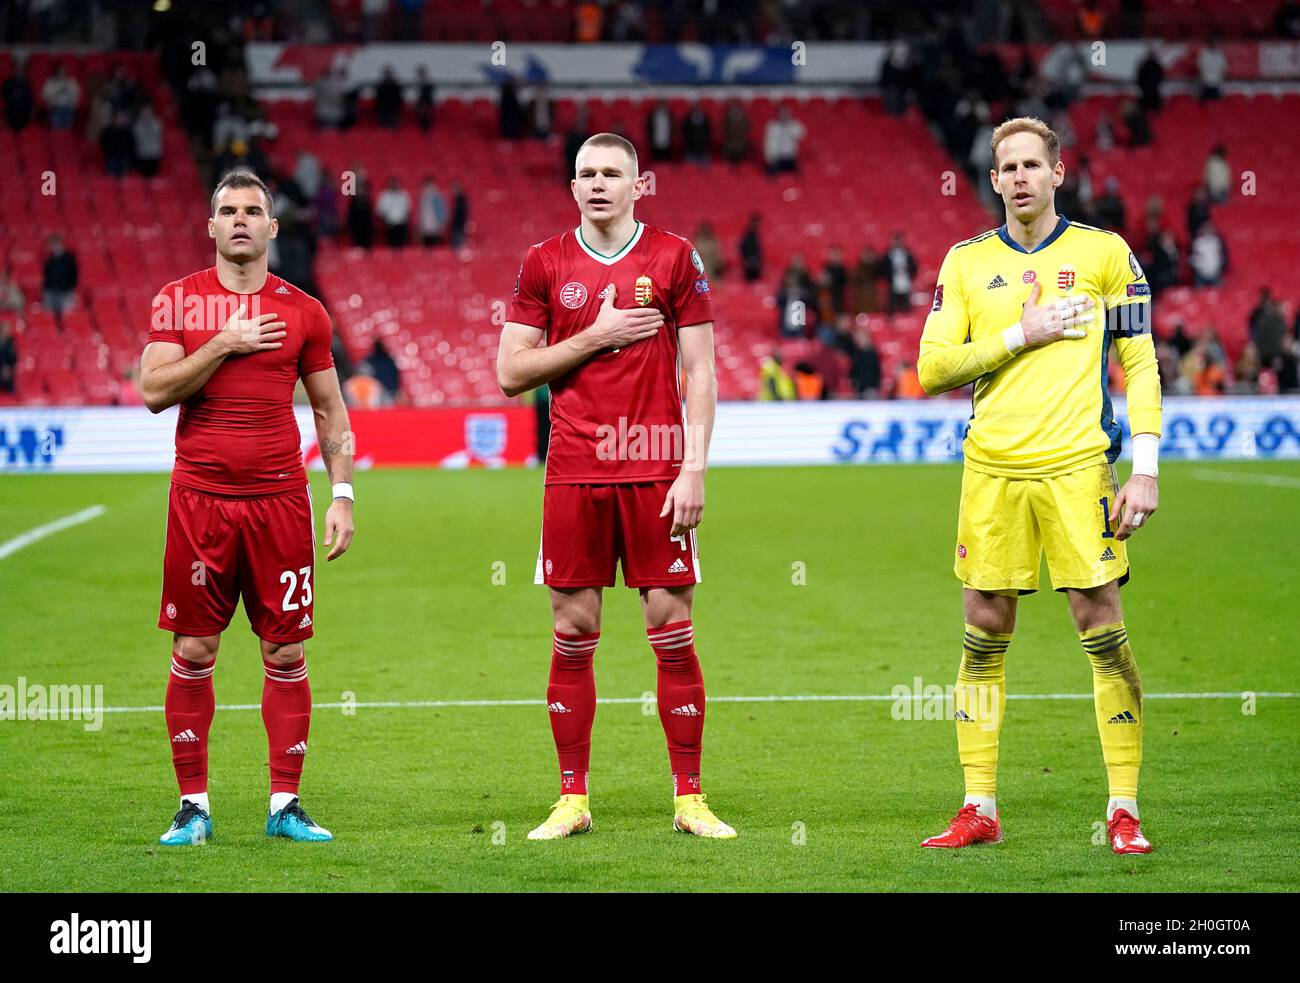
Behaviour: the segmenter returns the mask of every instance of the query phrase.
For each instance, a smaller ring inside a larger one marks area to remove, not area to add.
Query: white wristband
[[[1020,322],[1016,323],[1005,329],[1002,336],[1005,346],[1010,354],[1015,355],[1026,346],[1026,340],[1023,328]]]
[[[1132,474],[1146,475],[1154,478],[1158,477],[1158,459],[1160,440],[1158,435],[1150,433],[1139,433],[1132,436],[1133,460]]]
[[[354,502],[354,492],[352,484],[347,482],[337,482],[332,485],[332,498],[337,499],[343,498]]]

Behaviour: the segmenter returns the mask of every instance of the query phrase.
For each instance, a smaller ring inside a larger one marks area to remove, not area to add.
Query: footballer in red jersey
[[[216,266],[166,285],[153,300],[150,333],[141,359],[140,391],[154,413],[177,404],[176,455],[169,496],[159,627],[173,633],[171,666],[164,709],[180,793],[180,810],[160,842],[168,846],[203,842],[212,832],[208,794],[208,738],[215,705],[211,678],[220,642],[241,597],[254,634],[259,637],[265,676],[261,710],[268,737],[271,799],[265,832],[295,840],[324,841],[333,837],[305,813],[297,800],[310,723],[311,701],[303,642],[313,634],[315,547],[312,506],[293,407],[293,392],[300,378],[312,405],[321,453],[335,493],[326,517],[327,561],[348,550],[353,536],[352,493],[353,450],[348,417],[331,354],[331,322],[319,301],[268,271],[267,248],[278,229],[272,197],[265,184],[250,171],[233,171],[220,181],[212,198],[208,230],[216,245]]]
[[[700,256],[685,239],[634,219],[634,204],[645,190],[634,147],[621,136],[605,133],[589,138],[578,152],[572,191],[582,217],[579,226],[527,249],[498,353],[498,383],[510,397],[549,383],[551,424],[536,582],[548,585],[555,629],[547,702],[561,773],[561,794],[548,820],[528,834],[530,839],[561,838],[591,828],[588,792],[590,738],[596,703],[593,659],[599,638],[603,588],[612,586],[620,563],[625,586],[639,590],[650,645],[656,656],[658,710],[666,734],[674,791],[674,828],[713,838],[733,838],[736,832],[712,813],[701,792],[699,771],[706,695],[693,639],[692,602],[700,571],[695,531],[704,508],[704,475],[716,404],[710,287]]]

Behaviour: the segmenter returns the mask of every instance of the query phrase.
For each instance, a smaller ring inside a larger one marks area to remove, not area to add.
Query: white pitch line
[[[106,512],[106,507],[102,505],[95,505],[81,511],[30,530],[0,545],[0,560],[41,539],[67,528],[93,520]]]
[[[1204,480],[1244,484],[1256,484],[1274,487],[1291,488],[1300,488],[1300,478],[1269,474],[1258,474],[1250,472],[1222,471],[1205,469],[1197,469],[1192,472],[1194,477]]]
[[[441,708],[525,706],[544,707],[547,701],[539,699],[505,699],[501,700],[440,700],[357,702],[353,703],[331,702],[313,703],[314,709]],[[919,695],[899,697],[881,694],[849,695],[816,695],[716,696],[706,698],[709,703],[850,702],[896,702],[901,699],[910,702],[924,698]],[[1143,699],[1240,699],[1249,695],[1257,698],[1284,699],[1300,699],[1300,692],[1237,692],[1146,693]],[[1008,694],[1007,699],[1030,701],[1072,700],[1093,700],[1093,693],[1073,694]],[[117,713],[163,712],[164,707],[160,705],[129,707],[105,707],[102,712]],[[631,697],[619,698],[597,698],[597,704],[639,704],[657,701]],[[217,710],[260,710],[260,704],[218,704]]]

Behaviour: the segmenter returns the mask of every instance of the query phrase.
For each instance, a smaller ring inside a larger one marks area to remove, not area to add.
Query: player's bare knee
[[[215,660],[219,651],[220,635],[202,636],[190,636],[174,633],[173,638],[173,654],[191,663],[202,665],[211,665]]]
[[[1124,620],[1117,581],[1112,581],[1097,588],[1079,589],[1067,589],[1067,595],[1070,608],[1078,631],[1085,631],[1102,625],[1113,624]]]
[[[556,632],[563,634],[592,634],[600,631],[602,600],[601,591],[593,588],[567,589],[551,588],[551,597],[554,628]]]
[[[296,662],[304,656],[305,649],[303,642],[280,643],[262,639],[261,648],[264,661],[277,665],[290,664]]]
[[[640,591],[646,627],[650,629],[658,628],[668,624],[691,619],[694,585],[688,585],[680,587],[660,588],[647,588]]]
[[[997,593],[966,588],[964,592],[964,610],[966,622],[983,630],[1000,634],[1012,634],[1015,628],[1017,609],[1017,598]]]

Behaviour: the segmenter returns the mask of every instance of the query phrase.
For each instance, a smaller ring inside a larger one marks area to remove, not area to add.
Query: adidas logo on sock
[[[680,558],[677,558],[669,568],[667,572],[671,574],[682,573],[687,572],[687,568]]]
[[[1115,724],[1137,724],[1136,718],[1128,709],[1108,719],[1108,723]]]
[[[548,703],[548,711],[556,713],[572,713],[571,709],[564,706],[561,702],[557,701],[552,703]]]
[[[192,730],[188,728],[183,731],[175,735],[171,739],[173,743],[181,743],[198,742],[200,739],[196,736]]]
[[[702,714],[693,703],[692,703],[673,709],[669,712],[674,715],[689,716],[698,716]]]
[[[307,752],[307,745],[305,741],[300,741],[292,747],[286,750],[285,754],[298,755],[305,755]]]
[[[994,277],[988,284],[986,289],[992,289],[1006,286],[1007,284],[1000,274]]]
[[[312,620],[309,613],[304,613],[304,615],[298,626],[299,630],[312,626]]]
[[[1110,561],[1118,559],[1109,545],[1100,556],[1100,561]]]
[[[954,715],[954,719],[960,722],[974,722],[974,718],[970,717],[964,710],[958,709]]]

